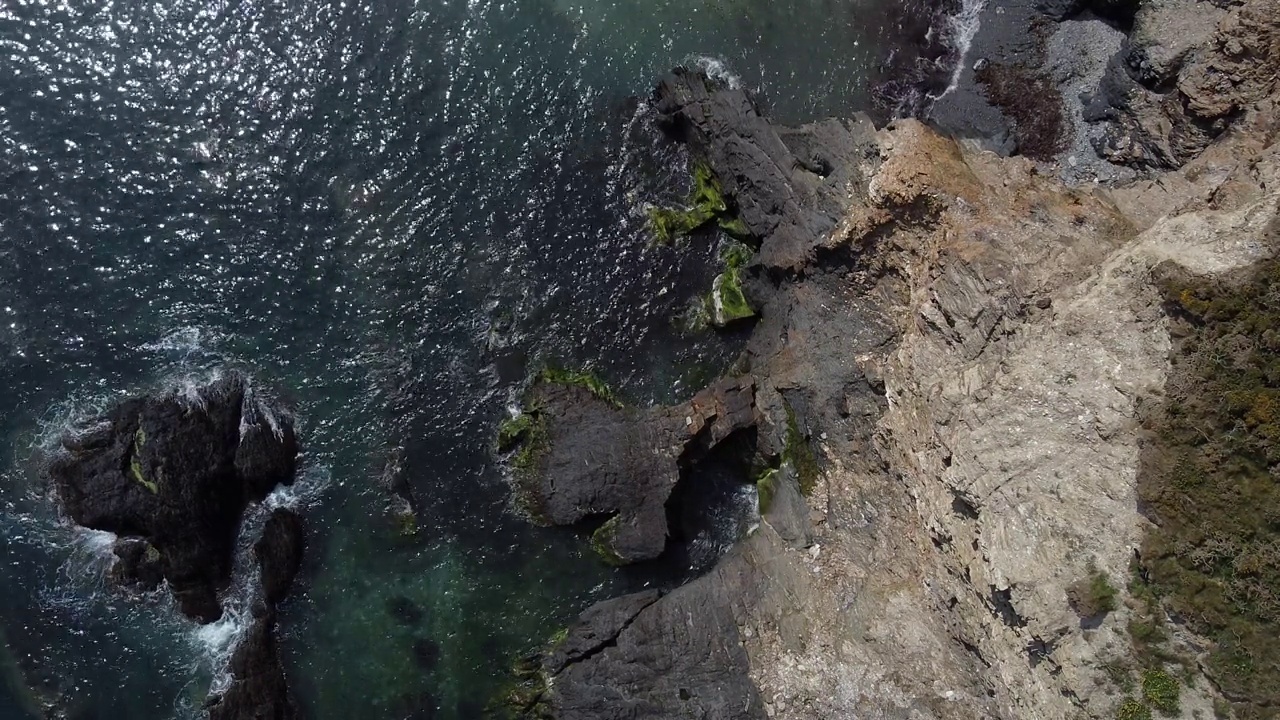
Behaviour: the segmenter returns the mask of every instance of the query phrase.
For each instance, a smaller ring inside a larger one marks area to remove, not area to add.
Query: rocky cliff
[[[1181,590],[1149,572],[1143,541],[1160,520],[1139,490],[1154,408],[1163,406],[1179,324],[1162,277],[1229,274],[1272,256],[1280,239],[1279,116],[1275,103],[1280,13],[1271,0],[1225,4],[1150,1],[1133,8],[1054,8],[1062,23],[1040,33],[1039,58],[1062,60],[1072,38],[1090,38],[1081,61],[1039,69],[1062,97],[1065,140],[1049,160],[999,156],[990,138],[954,139],[913,120],[876,130],[863,119],[782,130],[769,125],[746,95],[682,73],[662,83],[655,104],[665,128],[713,167],[759,249],[744,273],[743,288],[761,317],[738,368],[754,380],[760,453],[775,460],[774,472],[756,480],[762,500],[760,525],[705,576],[669,594],[634,596],[591,610],[541,659],[521,700],[526,712],[566,718],[1141,717],[1270,717],[1280,710],[1247,687],[1270,682],[1274,668],[1248,667],[1231,683],[1212,658],[1224,641],[1166,599]]]

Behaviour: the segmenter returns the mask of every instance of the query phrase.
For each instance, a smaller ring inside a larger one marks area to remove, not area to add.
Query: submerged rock
[[[264,527],[261,536],[253,548],[259,563],[266,602],[273,607],[283,601],[290,591],[302,562],[305,538],[302,518],[290,509],[277,509],[271,514]]]
[[[201,622],[214,622],[223,614],[216,595],[229,581],[236,534],[244,508],[251,502],[260,501],[277,485],[292,483],[298,447],[293,428],[287,417],[276,417],[252,394],[244,377],[231,372],[196,390],[194,398],[172,391],[128,399],[63,439],[63,450],[49,470],[66,514],[79,525],[145,541],[145,547],[129,540],[116,550],[123,562],[118,574],[131,580],[155,585],[157,570],[169,584],[184,614]]]
[[[620,407],[585,385],[539,381],[526,399],[526,417],[530,418],[509,441],[523,444],[515,466],[518,499],[536,520],[552,525],[572,525],[591,518],[610,515],[593,536],[593,545],[605,560],[620,565],[655,558],[665,550],[668,531],[666,504],[685,468],[735,432],[755,426],[754,381],[749,378],[725,379],[696,395],[688,404],[642,410]]]

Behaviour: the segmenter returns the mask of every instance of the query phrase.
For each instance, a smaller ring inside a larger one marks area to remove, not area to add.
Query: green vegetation
[[[142,428],[138,428],[135,434],[130,463],[130,473],[134,480],[146,488],[153,494],[158,494],[158,486],[156,482],[146,479],[144,475],[140,458],[141,453],[146,440],[146,436],[145,432]]]
[[[532,413],[522,412],[504,419],[499,426],[497,440],[497,449],[501,452],[508,452],[517,446],[534,428],[535,417]]]
[[[772,505],[773,500],[776,494],[776,476],[778,472],[778,468],[768,468],[757,477],[755,484],[757,489],[758,505],[759,514],[763,516],[768,513]]]
[[[1175,317],[1173,362],[1163,404],[1144,419],[1150,433],[1144,448],[1138,488],[1141,501],[1155,522],[1144,540],[1141,553],[1150,584],[1150,603],[1162,605],[1185,620],[1192,629],[1213,641],[1205,661],[1210,675],[1227,696],[1247,699],[1242,709],[1260,714],[1280,704],[1280,574],[1280,346],[1280,262],[1272,258],[1231,279],[1205,279],[1163,266],[1157,270],[1167,307]],[[1130,623],[1135,645],[1157,650],[1165,635],[1153,612]]]
[[[1152,713],[1150,708],[1143,703],[1133,698],[1126,698],[1117,710],[1116,715],[1116,720],[1152,720]]]
[[[617,529],[620,523],[620,516],[616,515],[599,527],[591,536],[591,547],[606,564],[616,567],[626,563],[614,548],[614,542]]]
[[[538,485],[540,481],[539,472],[542,459],[549,448],[550,440],[546,417],[540,405],[530,398],[526,398],[526,406],[518,415],[504,419],[499,425],[496,444],[499,452],[505,453],[515,451],[509,460],[512,471],[514,496],[517,503],[528,515],[533,522],[544,525],[548,523],[541,505]]]
[[[800,430],[795,412],[791,406],[784,401],[787,423],[783,460],[790,463],[796,472],[800,490],[803,496],[809,496],[816,487],[820,471],[816,457],[806,435]]]
[[[654,207],[649,209],[649,223],[659,244],[666,244],[681,236],[687,235],[713,221],[728,233],[737,237],[745,237],[748,233],[745,223],[731,213],[723,194],[721,184],[707,164],[700,162],[693,165],[693,189],[688,199],[686,208],[670,208]]]
[[[755,316],[755,311],[746,300],[741,287],[740,280],[737,272],[727,271],[717,276],[713,282],[713,288],[710,300],[712,309],[712,321],[719,326],[723,326],[735,321]]]
[[[570,371],[549,366],[544,368],[539,377],[540,381],[553,384],[566,385],[575,385],[585,388],[598,398],[618,408],[624,406],[607,383],[589,371]]]
[[[566,628],[562,628],[552,635],[549,642],[549,647],[554,648],[561,646],[568,640],[569,631],[567,627]]]
[[[1176,716],[1180,711],[1180,687],[1178,681],[1162,670],[1150,669],[1143,673],[1142,690],[1144,700],[1165,716]]]
[[[1116,610],[1118,606],[1118,590],[1110,584],[1108,579],[1094,564],[1090,563],[1089,576],[1074,583],[1068,587],[1068,598],[1071,605],[1082,618],[1094,618]]]
[[[552,720],[553,716],[547,697],[548,687],[546,673],[538,656],[531,656],[518,661],[513,669],[513,681],[491,701],[486,709],[485,717],[495,720]]]

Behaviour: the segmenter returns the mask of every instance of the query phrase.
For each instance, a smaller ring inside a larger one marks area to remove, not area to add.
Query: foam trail
[[[217,344],[224,338],[225,334],[197,326],[186,326],[173,331],[156,341],[141,345],[141,349],[157,353],[176,353],[182,355],[184,359],[193,355],[206,355],[215,353]]]
[[[956,15],[948,17],[944,33],[944,42],[956,51],[956,58],[949,83],[942,93],[930,98],[936,102],[955,90],[958,86],[966,64],[968,54],[973,40],[981,26],[981,15],[986,7],[986,0],[964,0],[961,9]]]
[[[190,641],[202,661],[213,669],[213,677],[209,689],[210,696],[222,693],[229,687],[232,680],[230,669],[230,660],[238,643],[250,626],[250,620],[237,603],[229,603],[223,607],[223,615],[218,621],[197,627],[189,635]]]
[[[268,512],[276,509],[285,508],[298,511],[318,505],[321,498],[328,487],[331,479],[330,469],[326,466],[308,467],[300,473],[300,477],[291,485],[278,485],[265,499],[263,506]]]

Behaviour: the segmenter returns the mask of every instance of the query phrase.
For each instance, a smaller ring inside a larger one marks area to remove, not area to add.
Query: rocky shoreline
[[[756,490],[758,523],[705,574],[673,590],[647,590],[596,604],[522,663],[511,690],[488,708],[496,715],[572,720],[905,717],[1275,717],[1274,693],[1257,691],[1280,674],[1206,629],[1230,627],[1235,605],[1200,613],[1186,577],[1211,585],[1221,558],[1185,553],[1202,574],[1179,571],[1185,536],[1151,536],[1181,512],[1152,477],[1180,477],[1166,455],[1187,451],[1170,432],[1153,446],[1151,429],[1181,427],[1165,397],[1174,352],[1197,353],[1194,342],[1236,296],[1227,278],[1274,255],[1280,242],[1280,115],[1275,104],[1280,63],[1280,4],[1276,0],[1018,1],[985,5],[959,76],[924,116],[877,129],[866,116],[786,128],[772,125],[749,92],[683,68],[661,79],[651,101],[658,128],[694,158],[696,214],[661,211],[663,235],[721,228],[743,244],[709,295],[717,323],[753,322],[751,337],[732,371],[683,404],[628,408],[594,377],[548,370],[531,383],[520,413],[503,424],[497,444],[512,466],[516,501],[533,522],[576,528],[611,566],[649,562],[667,553],[691,509],[682,504],[702,465],[719,464]],[[133,589],[169,588],[184,615],[203,625],[220,619],[244,513],[295,477],[299,447],[291,421],[255,394],[247,377],[230,372],[185,396],[172,390],[129,399],[67,435],[48,472],[67,516],[78,525],[116,534],[114,580]],[[257,574],[250,623],[233,650],[226,682],[204,705],[212,720],[297,717],[277,648],[277,606],[288,598],[305,549],[304,520],[290,509],[273,510],[252,548]],[[1270,385],[1239,396],[1241,433],[1272,427]],[[418,504],[400,477],[403,457],[394,453],[382,478],[404,523],[414,523]],[[1266,633],[1280,620],[1252,599],[1249,632]],[[1247,575],[1277,557],[1249,544],[1250,562],[1227,565]],[[1280,474],[1267,453],[1251,477]],[[1275,348],[1237,347],[1235,363]],[[1250,579],[1239,592],[1277,592]],[[1255,277],[1251,298],[1271,287]]]
[[[116,535],[111,576],[122,587],[146,591],[166,585],[184,615],[201,625],[215,622],[223,616],[223,597],[231,586],[237,539],[247,508],[262,504],[274,489],[294,483],[299,447],[291,418],[256,392],[247,376],[228,371],[195,388],[162,390],[126,400],[66,433],[48,471],[64,512],[76,525]],[[291,509],[275,508],[268,516],[252,549],[259,580],[250,608],[249,625],[235,642],[225,688],[211,693],[204,706],[211,720],[258,718],[288,719],[298,717],[276,647],[276,607],[287,598],[301,566],[305,542],[303,519]]]
[[[762,499],[760,525],[705,575],[670,593],[647,592],[597,604],[527,663],[506,707],[515,716],[568,718],[1119,717],[1269,717],[1265,700],[1224,693],[1222,671],[1204,663],[1216,642],[1167,609],[1145,579],[1140,549],[1150,523],[1137,496],[1142,408],[1159,402],[1170,362],[1169,317],[1152,280],[1153,268],[1175,262],[1198,274],[1248,266],[1274,253],[1277,229],[1276,74],[1280,67],[1280,7],[1272,0],[1223,5],[1206,2],[987,4],[958,85],[936,103],[925,124],[900,120],[879,131],[865,118],[784,129],[770,125],[748,94],[682,69],[660,82],[653,101],[660,127],[713,171],[756,252],[741,274],[743,292],[760,316],[731,381],[753,387],[754,416],[734,426],[755,431],[754,458],[743,459]],[[597,469],[568,473],[558,462],[536,465],[534,495],[571,493],[574,513],[549,519],[567,524],[614,508],[587,502]],[[624,457],[646,457],[646,442],[665,433],[632,427]],[[662,525],[645,530],[658,551]],[[553,432],[548,454],[563,452]],[[663,410],[641,422],[662,425]]]

